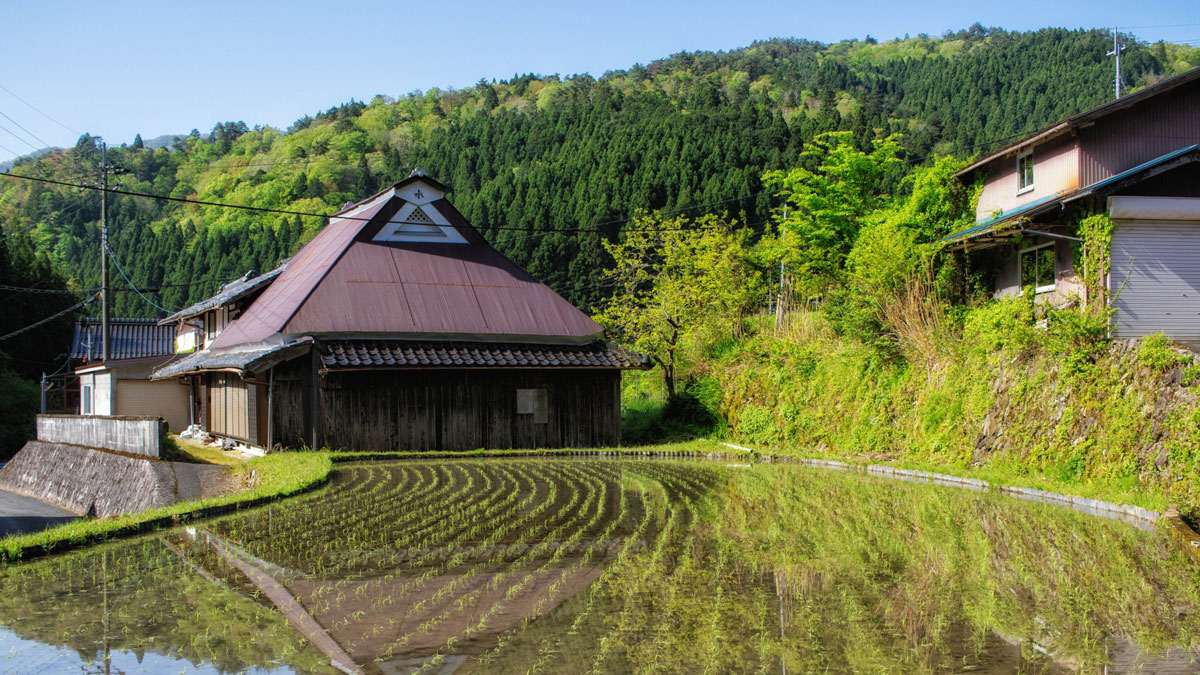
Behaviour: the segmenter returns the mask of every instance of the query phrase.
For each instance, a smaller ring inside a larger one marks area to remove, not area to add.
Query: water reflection
[[[483,460],[363,464],[344,468],[328,487],[300,498],[190,527],[0,569],[0,654],[8,654],[0,669],[24,672],[435,672],[1016,672],[1200,672],[1193,659],[1200,634],[1200,572],[1160,536],[1054,507],[937,486],[899,483],[796,466],[729,467],[701,462]]]

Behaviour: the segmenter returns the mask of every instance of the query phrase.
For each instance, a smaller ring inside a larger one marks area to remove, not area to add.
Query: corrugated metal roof
[[[1161,156],[1086,187],[1060,193],[1026,204],[978,222],[973,226],[945,237],[936,243],[947,244],[965,240],[994,231],[1020,218],[1029,217],[1043,211],[1089,195],[1101,193],[1143,173],[1150,172],[1159,167],[1177,160],[1191,159],[1193,161],[1200,161],[1200,145],[1190,145]]]
[[[171,326],[159,326],[156,319],[124,318],[110,318],[110,360],[118,360],[168,356],[174,353],[175,328]],[[102,361],[102,347],[101,318],[81,318],[76,321],[70,355],[72,359],[88,361]]]
[[[276,364],[299,356],[311,348],[312,340],[299,340],[293,342],[247,349],[207,350],[186,355],[155,369],[152,379],[164,379],[184,375],[209,371],[240,370],[244,372],[260,372]]]
[[[562,368],[645,369],[651,367],[647,357],[621,348],[608,342],[598,341],[583,345],[535,345],[531,344],[376,340],[319,340],[318,347],[324,367],[329,370],[451,368]]]
[[[355,219],[334,217],[329,225],[295,255],[286,269],[240,317],[228,325],[213,344],[214,348],[263,341],[274,335],[325,335],[402,338],[422,338],[581,343],[596,339],[603,330],[582,312],[499,253],[443,198],[429,204],[469,243],[373,242],[372,235],[405,204],[398,191],[416,181],[426,181],[431,187],[441,187],[434,181],[418,176],[405,180],[342,214]]]
[[[274,269],[264,274],[255,276],[247,272],[247,276],[224,285],[216,294],[200,302],[179,311],[161,320],[160,325],[170,324],[182,319],[198,315],[236,300],[264,287],[281,274],[289,261],[285,259]]]
[[[1066,118],[1032,133],[985,156],[954,174],[957,177],[964,177],[997,158],[1004,156],[1036,141],[1044,140],[1066,133],[1072,129],[1091,123],[1102,117],[1127,108],[1153,97],[1173,90],[1200,78],[1200,68],[1196,68],[1179,75],[1167,79],[1121,98],[1112,100]]]

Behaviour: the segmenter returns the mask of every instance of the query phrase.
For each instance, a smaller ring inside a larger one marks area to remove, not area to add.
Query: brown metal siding
[[[1133,107],[1102,117],[1093,125],[1079,130],[1081,151],[1080,160],[1082,184],[1089,185],[1181,148],[1200,142],[1200,80],[1144,101]]]

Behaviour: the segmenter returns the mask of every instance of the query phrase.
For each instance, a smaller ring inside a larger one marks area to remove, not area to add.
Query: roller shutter
[[[1115,336],[1120,338],[1139,337],[1161,331],[1175,340],[1184,341],[1200,340],[1200,223],[1179,221],[1120,223],[1112,237],[1110,288],[1115,297],[1116,317]]]
[[[161,417],[167,421],[170,431],[177,433],[185,429],[188,424],[188,413],[187,388],[173,381],[117,380],[117,415]]]

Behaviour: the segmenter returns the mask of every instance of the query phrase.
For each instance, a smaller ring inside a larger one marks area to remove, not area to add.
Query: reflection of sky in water
[[[105,673],[103,661],[97,660],[89,663],[73,650],[63,647],[56,647],[19,637],[8,628],[0,625],[0,672],[29,674],[74,673]],[[110,655],[110,673],[182,673],[208,675],[224,675],[222,671],[209,662],[198,666],[186,660],[147,652],[139,659],[133,651],[113,650]],[[253,668],[242,672],[254,675],[282,675],[296,672],[286,667],[279,667],[268,670]]]

